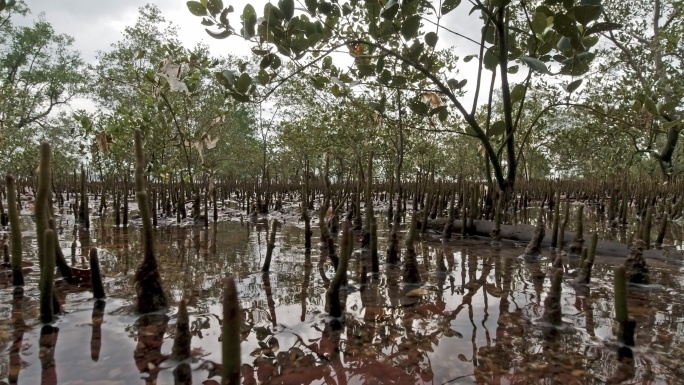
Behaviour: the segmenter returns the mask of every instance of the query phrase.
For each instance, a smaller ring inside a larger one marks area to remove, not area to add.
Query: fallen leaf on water
[[[410,291],[405,295],[408,297],[416,297],[428,295],[429,293],[428,291],[422,288],[418,288]]]

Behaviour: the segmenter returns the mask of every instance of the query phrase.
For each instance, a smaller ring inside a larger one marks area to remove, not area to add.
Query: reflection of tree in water
[[[46,325],[41,328],[39,341],[41,370],[41,385],[57,385],[58,383],[55,357],[54,357],[59,329],[50,325]]]
[[[556,335],[545,335],[539,321],[543,313],[541,305],[548,289],[549,260],[527,261],[513,257],[517,250],[503,247],[500,253],[477,242],[456,247],[425,242],[416,245],[422,277],[428,280],[420,297],[409,296],[401,277],[401,268],[388,266],[376,277],[369,276],[367,285],[360,287],[357,281],[367,261],[357,256],[349,280],[359,291],[350,290],[350,309],[341,330],[319,323],[326,278],[334,272],[326,255],[315,250],[309,255],[291,244],[303,244],[301,232],[285,225],[279,233],[280,251],[268,278],[257,272],[260,266],[257,224],[220,224],[207,229],[190,227],[159,230],[160,250],[164,250],[162,273],[171,290],[192,301],[191,330],[196,342],[205,338],[220,318],[211,313],[222,291],[219,280],[228,272],[241,275],[240,296],[245,314],[244,347],[257,348],[253,361],[246,360],[242,370],[246,382],[267,381],[271,383],[416,383],[443,380],[437,365],[453,359],[460,369],[472,367],[475,382],[527,384],[539,378],[538,383],[603,383],[624,380],[633,382],[684,375],[676,362],[684,342],[681,321],[684,311],[680,297],[684,289],[678,273],[659,268],[652,271],[653,280],[662,286],[630,291],[629,307],[640,328],[637,332],[638,351],[633,359],[617,349],[610,337],[613,321],[612,269],[596,264],[592,286],[588,292],[576,292],[572,287],[562,286],[563,324]],[[110,242],[111,258],[102,263],[107,275],[112,276],[137,265],[139,239],[132,230],[93,228],[91,240]],[[157,375],[148,363],[160,362],[165,358],[157,348],[165,338],[145,333],[135,355],[136,364],[152,378]],[[449,337],[462,338],[468,349],[459,358],[435,355],[438,345],[449,346]],[[276,321],[288,326],[306,323],[307,332],[290,339],[292,330],[276,325]],[[568,258],[564,267],[567,284],[577,264],[576,259]],[[111,283],[109,296],[125,296],[125,286]],[[10,360],[20,361],[19,347],[10,351]],[[298,307],[293,315],[280,309],[291,304]],[[174,376],[182,380],[185,369],[179,367]],[[451,322],[459,316],[468,323]],[[21,330],[13,329],[15,342]],[[97,333],[93,327],[93,343]]]
[[[614,373],[625,373],[632,379],[629,361],[618,361],[617,351],[605,348],[589,340],[597,327],[611,323],[609,313],[596,317],[597,308],[605,305],[601,290],[574,295],[566,289],[562,296],[565,316],[561,333],[546,336],[538,322],[543,313],[541,305],[548,289],[545,271],[549,270],[549,262],[522,261],[496,254],[479,256],[465,248],[460,250],[460,263],[456,263],[453,251],[446,247],[437,249],[426,266],[424,251],[422,265],[434,272],[431,280],[436,290],[429,290],[422,299],[407,298],[406,288],[401,284],[401,270],[395,267],[387,267],[384,273],[358,289],[362,309],[359,317],[347,317],[341,333],[332,329],[329,324],[321,330],[321,338],[313,342],[299,337],[292,347],[279,346],[282,354],[267,358],[263,349],[250,366],[255,382],[270,379],[271,383],[306,383],[327,380],[337,384],[349,381],[393,383],[430,382],[433,376],[430,358],[434,359],[432,352],[445,337],[462,337],[450,322],[466,309],[472,330],[470,337],[473,354],[470,360],[461,354],[459,360],[472,362],[476,383],[507,382],[524,385],[537,378],[549,384],[566,383],[600,382],[609,380]],[[306,310],[316,292],[306,279],[299,282],[297,291],[278,274],[279,281],[272,294],[282,305],[297,302],[303,306],[305,319]],[[489,331],[485,324],[490,316],[490,306],[498,308],[497,329]],[[269,307],[267,301],[252,301],[252,312]],[[460,305],[449,311],[445,298],[460,298]],[[454,274],[461,274],[462,283],[454,288]],[[252,317],[252,323],[269,322],[270,318]],[[255,281],[253,291],[263,293],[263,285]],[[271,331],[274,337],[286,332]],[[344,366],[335,359],[344,357]],[[605,301],[612,300],[612,295],[606,295]]]
[[[104,314],[106,303],[104,300],[96,300],[93,306],[93,310],[91,318],[92,325],[91,342],[91,359],[95,362],[99,361],[102,339],[102,333],[101,326],[103,322]]]
[[[11,315],[12,314],[11,324],[13,328],[12,339],[12,344],[9,351],[9,362],[8,379],[10,384],[17,384],[19,379],[20,372],[25,363],[22,360],[21,353],[24,342],[24,334],[27,328],[27,326],[24,320],[24,308],[23,304],[25,299],[23,289],[13,292]]]
[[[148,314],[140,317],[136,322],[131,329],[137,331],[137,344],[134,353],[134,358],[136,366],[140,372],[148,374],[145,380],[147,384],[156,384],[156,380],[160,369],[160,364],[168,357],[160,352],[164,341],[164,336],[168,327],[169,317],[162,314]]]

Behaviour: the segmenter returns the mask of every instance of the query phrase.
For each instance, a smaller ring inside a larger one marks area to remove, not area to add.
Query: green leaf
[[[492,48],[488,48],[490,49],[487,49],[483,58],[483,63],[485,68],[491,71],[494,71],[499,63],[499,59],[497,55],[494,53]]]
[[[331,87],[331,92],[333,95],[334,96],[339,98],[345,95],[344,88],[341,88],[339,85],[335,84]]]
[[[641,101],[639,100],[634,100],[634,101],[631,108],[633,112],[639,112],[641,109],[643,105]]]
[[[670,101],[672,102],[664,103],[660,109],[659,108],[660,113],[667,113],[671,111],[679,105],[679,102],[675,101]]]
[[[244,94],[248,91],[252,83],[252,80],[249,74],[246,73],[242,73],[237,81],[236,88],[239,91]]]
[[[243,26],[243,37],[247,40],[251,39],[255,34],[256,17],[256,13],[254,8],[251,4],[247,4],[244,9],[242,14]]]
[[[421,15],[415,15],[410,17],[402,24],[401,29],[401,33],[405,40],[408,40],[412,38],[417,34],[420,27]]]
[[[268,67],[272,64],[273,58],[276,55],[270,54],[266,55],[265,55],[260,62],[260,67],[263,69]]]
[[[581,60],[578,54],[578,58],[573,58],[567,59],[564,62],[565,65],[560,69],[560,74],[566,75],[577,76],[584,74],[589,71],[589,67],[588,62]]]
[[[622,24],[609,22],[604,22],[600,23],[596,23],[591,26],[586,30],[586,34],[587,36],[593,34],[614,30],[620,29],[624,26]]]
[[[455,79],[449,79],[447,82],[448,86],[452,89],[457,90],[462,89],[467,83],[467,79],[464,79],[460,81],[458,81]]]
[[[526,56],[521,57],[521,59],[524,63],[528,65],[531,69],[535,71],[543,74],[547,74],[549,72],[548,69],[544,63],[538,59]]]
[[[288,21],[293,18],[294,12],[294,0],[279,0],[278,4],[278,8],[282,11],[284,19]]]
[[[207,3],[206,7],[209,12],[212,16],[218,15],[223,9],[223,1],[221,0],[208,0]]]
[[[232,92],[233,93],[229,93],[236,101],[241,102],[250,102],[250,100],[249,96],[243,94]]]
[[[544,5],[541,5],[536,8],[536,12],[542,13],[547,17],[552,17],[554,14],[554,12],[548,7]]]
[[[595,35],[591,36],[586,36],[582,39],[582,43],[585,47],[590,48],[597,44],[599,40],[599,36]]]
[[[229,26],[229,21],[227,17],[228,15],[228,13],[230,13],[234,11],[233,6],[229,6],[229,7],[224,9],[221,13],[219,17],[220,22],[224,24],[225,26]]]
[[[435,47],[437,43],[438,39],[438,35],[434,32],[430,32],[426,34],[424,38],[426,43],[427,44],[431,47]]]
[[[532,17],[531,21],[531,25],[533,32],[542,34],[547,27],[547,15],[541,12],[535,12]]]
[[[316,75],[313,79],[313,84],[315,88],[319,89],[323,89],[330,81],[330,79],[321,75]]]
[[[387,3],[383,8],[380,13],[380,17],[391,20],[395,17],[399,9],[399,4],[397,0],[391,0],[387,2]]]
[[[281,60],[279,56],[275,55],[274,56],[272,64],[271,62],[271,67],[273,70],[277,70],[281,65]]]
[[[376,72],[378,73],[382,73],[385,65],[385,58],[386,57],[382,56],[377,60],[376,67]]]
[[[570,9],[569,14],[575,17],[573,18],[582,25],[585,26],[591,22],[596,20],[599,18],[603,8],[599,5],[580,5],[574,7]]]
[[[468,62],[469,62],[474,58],[478,56],[476,55],[468,55],[464,57],[463,61],[467,63]]]
[[[431,109],[428,115],[433,116],[440,113],[442,110],[446,110],[447,108],[446,104],[441,106]]]
[[[513,88],[510,93],[511,101],[511,103],[516,103],[522,100],[525,94],[526,90],[526,86],[523,84],[516,84]]]
[[[554,15],[553,28],[556,31],[560,34],[564,36],[570,37],[574,35],[578,32],[574,21],[566,15],[561,13],[556,13],[558,14]]]
[[[317,7],[318,9],[318,4],[317,0],[305,0],[305,3],[306,7],[310,14],[315,16],[316,12]]]
[[[373,102],[369,102],[369,107],[372,109],[381,113],[384,113],[385,109],[385,105],[383,103]]]
[[[495,136],[504,134],[506,129],[506,126],[504,122],[499,120],[495,122],[490,126],[489,131],[489,136]]]
[[[236,74],[232,71],[225,70],[221,72],[221,73],[226,80],[227,80],[229,84],[234,85],[236,81],[235,75]]]
[[[518,73],[519,69],[519,66],[517,65],[513,65],[507,69],[507,72],[511,74],[515,74]]]
[[[259,70],[257,78],[260,84],[265,85],[269,83],[270,81],[270,77],[266,71],[263,68]]]
[[[375,67],[371,65],[367,64],[357,64],[358,72],[360,77],[365,77],[373,75],[375,72]]]
[[[570,37],[564,36],[558,40],[557,47],[557,49],[565,54],[571,54],[573,50]]]
[[[200,2],[196,1],[188,1],[186,4],[189,10],[193,15],[198,16],[207,16],[207,9]]]
[[[481,29],[482,33],[484,36],[486,42],[492,44],[496,43],[495,42],[496,33],[496,29],[495,27],[491,25],[487,25]]]
[[[208,29],[204,29],[212,38],[219,39],[224,39],[232,35],[232,31],[228,29],[224,29],[224,30],[218,32],[214,32]]]
[[[425,116],[428,114],[429,108],[427,104],[422,102],[423,101],[415,100],[416,99],[409,101],[409,108],[415,113],[419,115]]]
[[[452,11],[457,7],[460,5],[461,0],[445,0],[442,4],[441,10],[442,14],[442,16]]]
[[[577,89],[582,83],[583,79],[578,79],[566,85],[563,85],[563,87],[567,92],[571,93]]]
[[[449,114],[449,110],[444,106],[445,108],[439,111],[438,116],[439,120],[442,122],[446,121],[446,118],[447,120]]]
[[[605,114],[606,112],[606,110],[602,105],[598,104],[594,104],[593,107],[602,114]]]
[[[308,45],[312,47],[316,45],[317,43],[321,41],[322,37],[322,34],[318,33],[316,33],[310,35],[307,40],[308,41]]]
[[[650,97],[646,97],[644,100],[644,107],[648,113],[652,115],[653,116],[658,116],[658,111],[657,107],[655,103]]]
[[[280,9],[269,2],[264,5],[263,18],[267,23],[268,25],[273,27],[278,26],[281,22],[284,16]],[[264,23],[259,23],[262,24]]]
[[[674,121],[663,123],[662,125],[662,129],[667,130],[668,130],[681,124],[682,124],[682,119],[679,119]]]
[[[477,136],[476,131],[469,125],[465,127],[465,133],[472,136]]]

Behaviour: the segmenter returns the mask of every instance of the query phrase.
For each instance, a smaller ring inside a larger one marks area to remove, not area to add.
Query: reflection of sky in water
[[[326,257],[315,246],[307,266],[303,250],[304,236],[300,227],[280,226],[269,279],[272,296],[268,299],[260,269],[266,253],[267,226],[222,222],[219,226],[157,229],[157,248],[165,286],[175,303],[181,298],[190,298],[192,346],[201,349],[192,364],[194,384],[206,380],[211,361],[220,362],[221,278],[227,273],[237,275],[241,303],[246,316],[245,340],[242,344],[242,364],[259,365],[256,377],[263,380],[269,366],[286,374],[290,370],[278,364],[278,353],[301,351],[311,359],[301,371],[312,373],[313,383],[360,384],[422,382],[440,384],[456,378],[452,383],[541,383],[545,377],[601,384],[625,368],[617,365],[612,295],[612,267],[596,264],[589,299],[576,294],[571,282],[575,261],[567,257],[561,301],[564,324],[556,346],[549,347],[542,333],[543,302],[550,285],[548,277],[540,278],[535,272],[548,273],[551,258],[543,258],[541,263],[527,263],[517,257],[523,250],[509,245],[498,251],[485,242],[471,240],[444,247],[437,242],[416,244],[419,269],[425,282],[418,298],[405,295],[417,287],[403,287],[401,272],[381,265],[381,275],[364,288],[360,283],[361,266],[356,257],[350,263],[346,327],[336,333],[326,326],[324,273],[328,279],[334,274]],[[73,231],[62,216],[61,246],[70,261],[72,240],[77,239],[75,257],[78,264],[91,246],[98,245],[109,297],[102,326],[102,344],[98,362],[92,362],[90,352],[92,301],[87,293],[70,294],[56,326],[60,328],[55,353],[58,384],[126,384],[145,383],[133,359],[139,333],[129,307],[133,294],[130,278],[139,261],[140,236],[133,230],[115,230],[95,219],[89,236]],[[681,357],[683,339],[682,268],[653,269],[654,285],[635,291],[629,310],[638,324],[634,382],[653,377],[656,383],[672,383],[683,374],[672,357]],[[25,334],[19,384],[39,384],[41,372],[36,315],[37,289],[28,288],[25,316],[29,329]],[[13,327],[1,326],[0,331],[10,332],[10,341],[3,342],[0,358],[0,381],[6,377]],[[11,316],[11,287],[0,290],[0,318],[4,326]],[[170,359],[162,361],[157,383],[173,384],[173,369],[178,363]],[[161,354],[171,353],[175,321],[175,307],[162,344]],[[26,230],[25,249],[30,259],[35,255],[29,231],[33,224],[28,218],[22,223]],[[279,348],[272,359],[263,348],[277,339]],[[383,261],[387,234],[381,232],[380,257]],[[444,258],[447,272],[436,272],[439,258]],[[35,286],[36,272],[28,278]],[[332,354],[337,346],[339,358]]]

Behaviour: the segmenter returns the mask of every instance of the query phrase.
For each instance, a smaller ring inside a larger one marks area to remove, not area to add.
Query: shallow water
[[[416,248],[423,286],[403,285],[400,267],[381,265],[381,274],[361,285],[361,271],[367,257],[356,252],[350,262],[345,319],[340,326],[325,314],[325,287],[334,270],[317,248],[305,254],[303,232],[296,222],[280,225],[270,275],[259,272],[266,253],[266,222],[226,222],[200,227],[167,227],[156,230],[156,244],[165,287],[174,305],[165,315],[139,316],[132,313],[132,276],[140,259],[140,235],[132,225],[128,230],[112,228],[111,220],[93,218],[91,232],[73,230],[73,217],[66,215],[59,220],[64,229],[60,236],[66,258],[81,267],[90,247],[98,247],[108,297],[104,309],[98,307],[87,291],[65,293],[65,313],[54,323],[57,333],[37,322],[37,269],[28,276],[25,298],[13,299],[10,285],[0,289],[0,382],[24,384],[175,384],[187,367],[169,357],[173,342],[177,304],[183,298],[188,300],[191,322],[193,358],[188,361],[193,385],[210,379],[221,381],[215,366],[220,362],[221,279],[228,273],[237,277],[244,322],[241,350],[244,384],[567,384],[619,383],[680,384],[684,376],[680,358],[684,349],[684,285],[681,268],[664,264],[652,265],[652,286],[630,288],[629,313],[637,321],[636,344],[631,358],[619,355],[613,311],[612,268],[609,258],[595,266],[590,291],[577,293],[571,283],[577,261],[567,256],[562,295],[563,325],[557,333],[548,333],[542,320],[545,296],[549,288],[550,250],[536,263],[518,257],[524,249],[508,243],[496,248],[486,241],[455,240],[445,244],[435,241],[418,242]],[[30,260],[35,255],[30,218],[25,217],[25,252]],[[386,228],[380,230],[380,250],[384,250]]]

